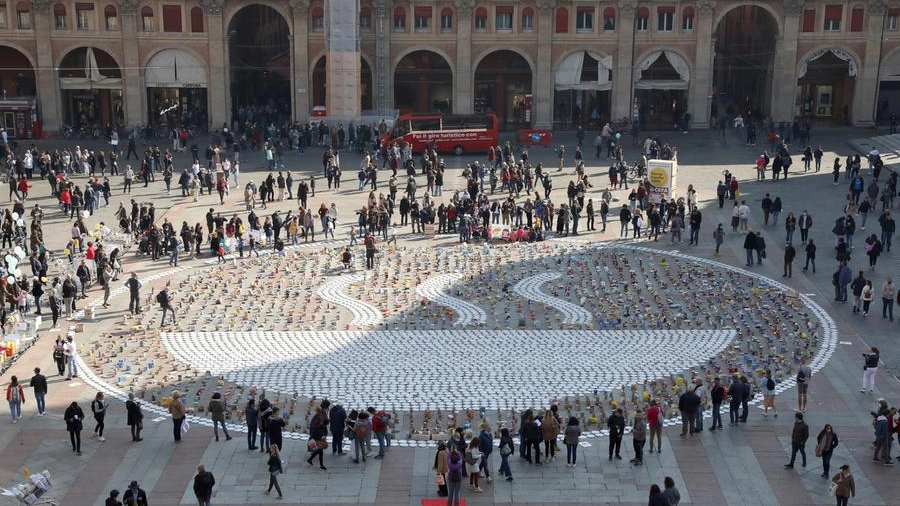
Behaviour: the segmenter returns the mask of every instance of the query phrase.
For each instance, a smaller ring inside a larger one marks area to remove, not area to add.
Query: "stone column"
[[[121,0],[119,4],[119,11],[121,18],[122,47],[123,55],[121,72],[123,80],[123,88],[125,112],[125,125],[132,125],[139,122],[149,124],[147,113],[144,106],[146,102],[146,89],[143,81],[137,35],[142,28],[139,22],[138,12],[140,5],[138,0]]]
[[[328,115],[345,121],[354,120],[360,115],[360,80],[361,74],[359,28],[359,0],[326,0],[326,4],[328,24],[325,38],[327,54],[326,77],[329,91],[326,95]]]
[[[798,63],[797,46],[802,14],[804,10],[804,0],[786,0],[784,4],[784,26],[783,33],[776,40],[775,68],[772,79],[773,83],[772,109],[770,115],[774,122],[793,121],[795,114],[795,109],[797,86],[797,67]]]
[[[206,20],[208,35],[208,51],[209,55],[207,89],[208,113],[209,129],[220,130],[225,123],[230,124],[232,104],[228,90],[230,86],[230,76],[227,63],[228,43],[226,35],[222,10],[224,0],[205,0],[202,4],[206,14]]]
[[[38,105],[43,131],[53,132],[59,129],[62,123],[62,116],[60,91],[58,86],[59,78],[50,39],[47,35],[51,32],[50,0],[46,0],[32,1],[33,23],[36,45],[36,53],[34,71],[36,83]]]
[[[877,111],[880,81],[879,75],[882,56],[882,50],[881,39],[884,34],[884,28],[886,9],[886,3],[882,0],[870,0],[868,7],[868,18],[866,50],[855,80],[854,97],[851,116],[854,126],[874,126]]]
[[[456,0],[455,4],[457,34],[456,68],[454,73],[452,110],[456,113],[463,114],[470,114],[474,112],[474,69],[472,65],[472,13],[476,3],[475,0]]]
[[[556,8],[556,0],[538,0],[537,4],[538,18],[537,22],[538,40],[538,46],[536,66],[536,74],[532,77],[533,108],[532,127],[537,128],[551,129],[553,125],[553,114],[554,80],[552,72],[552,40],[554,28],[553,15]]]
[[[635,36],[635,21],[637,4],[637,0],[620,0],[618,7],[618,17],[616,29],[618,33],[618,53],[614,55],[611,97],[611,114],[612,118],[631,117],[633,98],[635,56],[634,40]],[[610,120],[611,118],[604,118],[604,122]]]
[[[290,43],[291,47],[291,62],[292,76],[291,90],[292,118],[299,123],[307,123],[311,110],[311,88],[310,65],[308,51],[308,14],[311,0],[289,0],[292,16],[292,26]],[[330,68],[332,62],[327,58],[326,65]],[[331,83],[330,79],[326,82]]]
[[[374,0],[376,44],[375,64],[373,70],[373,107],[380,115],[384,116],[394,108],[393,77],[391,58],[391,34],[392,24],[389,14],[389,5],[388,0]]]
[[[694,68],[691,76],[689,102],[689,107],[692,117],[692,127],[701,129],[710,128],[710,117],[711,101],[710,94],[713,88],[714,56],[714,42],[713,38],[715,27],[713,26],[715,5],[711,0],[701,0],[697,6],[697,17],[694,27],[697,39]]]

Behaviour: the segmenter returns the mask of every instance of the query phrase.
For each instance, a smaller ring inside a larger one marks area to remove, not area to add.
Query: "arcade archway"
[[[850,124],[852,116],[852,105],[858,65],[854,56],[846,51],[836,48],[827,48],[812,52],[803,59],[798,67],[797,115],[812,121],[821,121]]]
[[[770,115],[776,42],[779,30],[777,22],[770,12],[761,7],[753,5],[742,5],[732,9],[719,21],[716,32],[713,86],[717,93],[714,104],[717,110],[717,120],[727,120],[738,114],[749,114],[756,119]]]
[[[519,53],[509,50],[499,50],[486,55],[477,65],[474,76],[474,109],[475,113],[494,112],[499,120],[501,129],[514,128],[531,123],[531,117],[529,104],[532,92],[532,68],[528,61]]]
[[[34,67],[28,57],[17,49],[7,46],[0,46],[0,91],[0,126],[4,126],[8,138],[22,138],[29,137],[32,132],[32,122],[36,115],[36,87]]]
[[[687,99],[690,82],[690,67],[682,55],[671,50],[657,50],[649,53],[643,57],[634,72],[635,99],[638,107],[641,130],[670,129],[680,124],[683,118],[689,123],[691,119],[684,117],[688,110]]]
[[[228,33],[232,111],[232,117],[242,122],[247,121],[259,122],[278,121],[291,118],[291,61],[290,30],[287,22],[279,12],[265,5],[253,4],[240,9],[233,17],[228,28]]]
[[[310,106],[327,106],[327,55],[323,55],[317,60],[312,72],[312,92],[313,102]],[[365,58],[360,56],[360,111],[371,111],[373,102],[373,81],[371,68]]]
[[[66,54],[59,64],[58,71],[64,122],[74,127],[88,131],[104,128],[106,124],[119,125],[124,124],[124,110],[121,69],[113,56],[103,50],[93,47],[79,47]]]
[[[441,112],[448,113],[452,112],[453,77],[450,63],[440,55],[434,52],[426,50],[418,50],[404,56],[398,63],[394,71],[394,96],[395,108],[402,113],[410,113]]]

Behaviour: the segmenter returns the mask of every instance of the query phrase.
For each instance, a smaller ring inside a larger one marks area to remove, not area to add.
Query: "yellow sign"
[[[649,181],[652,186],[656,187],[660,187],[667,186],[669,178],[668,172],[665,168],[656,167],[649,170]]]

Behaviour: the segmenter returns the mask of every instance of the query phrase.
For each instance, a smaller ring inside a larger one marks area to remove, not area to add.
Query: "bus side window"
[[[403,136],[410,132],[408,121],[404,120],[405,121],[398,121],[395,126],[393,131],[392,138],[398,138]]]
[[[430,118],[428,119],[414,119],[410,121],[412,131],[435,131],[441,129],[440,118]]]

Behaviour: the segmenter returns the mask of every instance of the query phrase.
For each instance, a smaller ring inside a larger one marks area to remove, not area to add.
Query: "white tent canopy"
[[[689,66],[682,56],[675,52],[662,50],[652,52],[645,56],[638,66],[635,68],[634,79],[636,89],[688,89],[690,81],[690,71]],[[664,56],[679,75],[679,80],[647,80],[641,79],[641,73],[649,68]]]
[[[851,54],[843,50],[835,48],[816,50],[799,65],[797,77],[799,79],[803,78],[807,72],[809,63],[823,56],[829,52],[839,59],[848,62],[848,74],[851,78],[857,75],[857,69],[855,60]]]
[[[161,51],[152,57],[145,69],[145,83],[148,88],[181,88],[188,87],[203,88],[207,87],[208,82],[206,66],[198,61],[195,57],[185,51],[174,49],[167,49]]]
[[[555,90],[611,90],[610,74],[613,62],[612,56],[605,56],[590,50],[577,51],[569,55],[560,63],[555,76]],[[584,64],[584,60],[588,57],[592,58],[598,62],[598,81],[581,81]]]
[[[120,89],[122,85],[122,78],[117,78],[107,77],[102,74],[97,63],[93,48],[87,46],[86,53],[84,73],[85,77],[60,77],[60,89]]]

